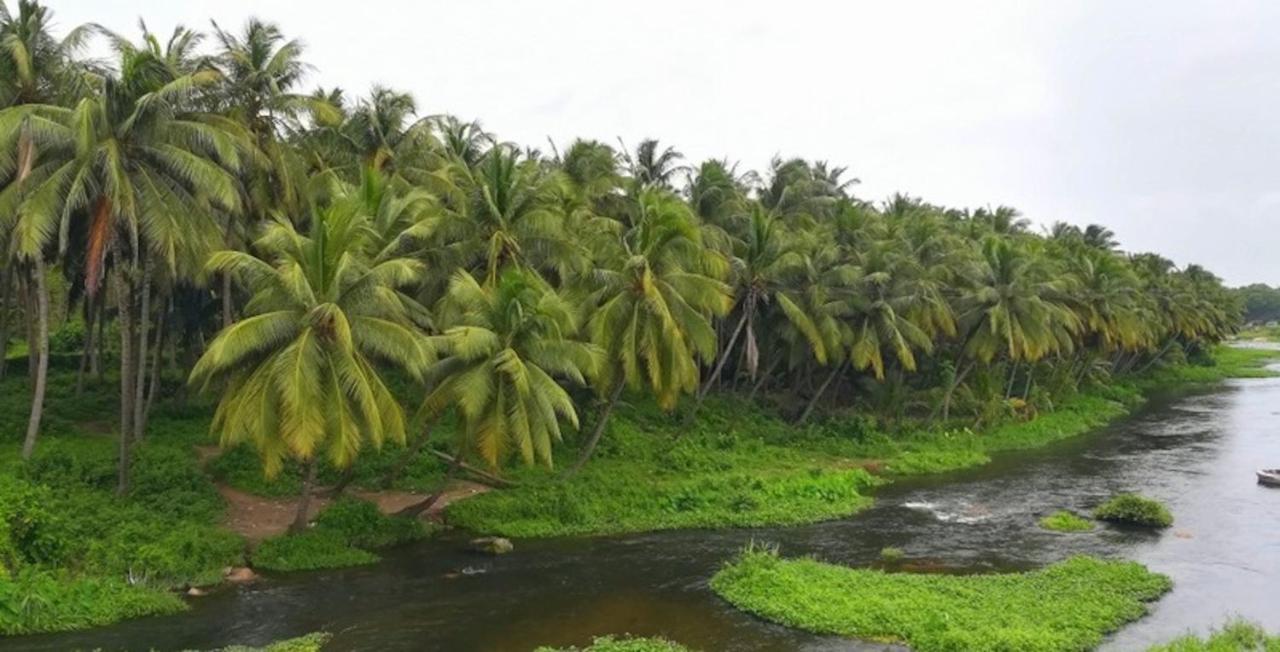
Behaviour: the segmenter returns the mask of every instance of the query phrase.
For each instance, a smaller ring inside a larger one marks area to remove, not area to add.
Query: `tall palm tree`
[[[640,188],[656,188],[668,190],[672,189],[676,175],[688,169],[679,163],[684,159],[683,154],[669,146],[662,149],[657,139],[643,139],[632,155],[623,144],[622,151],[630,176]]]
[[[732,306],[732,290],[726,283],[703,273],[706,252],[696,220],[685,203],[669,192],[653,188],[640,191],[634,223],[599,254],[598,285],[590,304],[595,306],[588,328],[592,339],[605,353],[598,388],[607,398],[581,456],[569,473],[575,473],[590,457],[624,388],[649,389],[662,409],[673,410],[681,395],[698,390],[700,362],[712,360],[717,351],[716,336],[710,319],[724,316]]]
[[[260,451],[268,476],[278,473],[285,458],[301,460],[307,467],[293,530],[305,528],[318,457],[324,455],[335,468],[351,465],[361,448],[388,440],[404,443],[406,423],[400,406],[380,376],[376,363],[389,364],[420,377],[432,359],[428,342],[409,321],[396,289],[417,281],[422,266],[407,258],[392,258],[373,263],[367,260],[369,219],[355,202],[341,202],[317,211],[304,235],[284,219],[270,226],[255,246],[266,258],[227,250],[210,257],[209,270],[236,274],[254,293],[248,305],[252,314],[221,331],[193,368],[190,382],[206,390],[222,390],[212,426],[224,446],[249,441]]]

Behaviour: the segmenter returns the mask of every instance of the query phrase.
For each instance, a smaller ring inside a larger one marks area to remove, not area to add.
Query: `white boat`
[[[1280,469],[1261,469],[1257,471],[1258,484],[1275,487],[1280,487]]]

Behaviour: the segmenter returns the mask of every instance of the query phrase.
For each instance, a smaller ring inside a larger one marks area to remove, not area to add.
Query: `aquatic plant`
[[[595,638],[591,644],[584,648],[575,647],[563,648],[542,647],[536,648],[534,652],[694,652],[693,650],[663,638],[653,637],[646,638],[625,636],[621,637],[604,636]]]
[[[735,606],[771,621],[817,633],[905,643],[918,652],[948,652],[960,650],[1082,650],[1097,646],[1105,634],[1147,613],[1146,603],[1156,599],[1173,587],[1168,577],[1153,573],[1136,563],[1075,557],[1036,571],[985,575],[948,575],[897,573],[843,567],[805,558],[785,560],[770,552],[753,548],[729,563],[711,579],[711,589]]]
[[[1076,532],[1092,530],[1095,526],[1092,521],[1081,517],[1069,511],[1061,510],[1040,519],[1039,523],[1042,528],[1059,532]]]
[[[1157,528],[1167,528],[1173,524],[1173,516],[1164,505],[1155,500],[1135,494],[1119,494],[1111,498],[1095,509],[1093,514],[1096,519],[1111,522]]]

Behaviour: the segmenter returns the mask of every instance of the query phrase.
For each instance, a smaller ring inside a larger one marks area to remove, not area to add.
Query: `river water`
[[[1098,432],[1032,451],[1008,454],[981,468],[897,483],[878,492],[876,507],[844,520],[786,529],[669,532],[629,536],[516,542],[516,552],[496,559],[466,553],[461,533],[391,552],[381,564],[355,569],[279,576],[198,599],[184,615],[140,619],[86,632],[0,640],[0,650],[168,650],[262,643],[319,630],[333,632],[332,650],[528,651],[539,644],[581,644],[598,634],[663,635],[704,651],[881,650],[888,647],[812,635],[763,622],[728,607],[707,588],[706,581],[723,562],[751,540],[778,544],[784,556],[809,555],[852,566],[872,563],[885,546],[899,547],[918,568],[982,571],[1036,568],[1078,553],[1135,559],[1175,579],[1175,589],[1152,607],[1152,614],[1107,639],[1105,650],[1138,650],[1189,630],[1204,631],[1237,614],[1280,632],[1280,490],[1255,485],[1255,468],[1280,465],[1280,379],[1233,380],[1208,390],[1154,399],[1132,416]],[[1089,533],[1061,534],[1040,530],[1036,519],[1059,508],[1087,511],[1110,494],[1133,490],[1166,501],[1175,516],[1175,527],[1160,534],[1103,527]]]

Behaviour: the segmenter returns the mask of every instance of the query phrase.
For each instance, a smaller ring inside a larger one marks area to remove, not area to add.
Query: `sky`
[[[480,122],[503,139],[539,147],[580,137],[631,143],[654,136],[692,159],[723,158],[760,170],[776,155],[828,160],[862,181],[854,194],[877,201],[899,191],[947,206],[1015,206],[1038,225],[1101,223],[1114,230],[1126,251],[1157,251],[1181,264],[1200,263],[1233,284],[1280,281],[1280,3],[1264,0],[1033,2],[890,2],[779,0],[609,2],[585,0],[253,1],[46,0],[64,29],[90,20],[134,36],[140,15],[155,32],[166,34],[175,26],[239,28],[250,15],[274,22],[307,45],[305,59],[316,68],[307,85],[338,86],[358,95],[377,83],[414,93],[421,114],[450,113]]]

